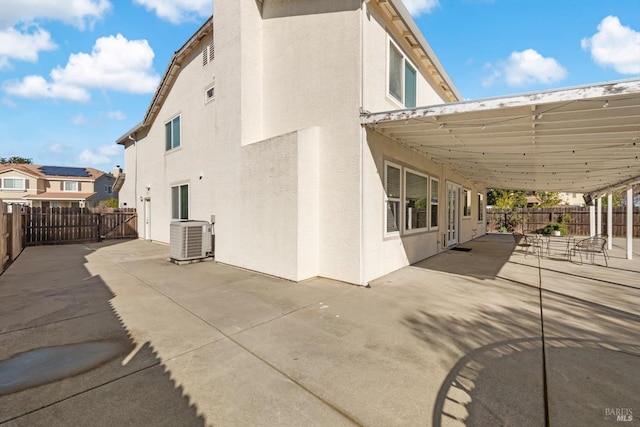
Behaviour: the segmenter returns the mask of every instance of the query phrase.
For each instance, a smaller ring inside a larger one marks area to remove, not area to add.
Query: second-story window
[[[403,105],[408,108],[416,107],[417,97],[417,73],[415,68],[407,59],[393,41],[389,40],[388,86],[388,94],[393,98]]]
[[[23,190],[27,189],[25,184],[26,180],[22,178],[2,178],[2,189],[5,190]]]
[[[165,150],[168,151],[180,147],[181,143],[181,135],[180,116],[177,116],[170,121],[165,124]]]
[[[78,188],[79,186],[77,181],[63,181],[63,191],[76,192],[78,191]]]

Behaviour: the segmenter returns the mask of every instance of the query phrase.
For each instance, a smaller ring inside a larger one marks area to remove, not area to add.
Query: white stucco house
[[[169,242],[170,222],[176,219],[215,220],[215,260],[296,281],[321,276],[359,285],[485,233],[484,203],[486,179],[472,168],[446,161],[447,155],[430,155],[408,139],[395,138],[393,125],[422,122],[420,116],[396,111],[414,111],[421,106],[464,105],[458,92],[400,0],[216,0],[215,13],[174,55],[142,121],[116,141],[124,146],[126,178],[120,191],[120,204],[138,208],[140,236],[153,241]],[[428,112],[421,111],[437,132],[448,132]]]

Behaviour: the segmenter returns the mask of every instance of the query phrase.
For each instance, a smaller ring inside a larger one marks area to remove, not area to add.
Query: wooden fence
[[[590,232],[589,211],[589,207],[555,207],[553,208],[521,208],[512,210],[517,215],[521,215],[525,221],[515,229],[519,231],[526,230],[536,230],[544,228],[550,222],[560,222],[561,217],[564,216],[567,233],[571,235],[581,235],[588,236]],[[612,220],[614,237],[626,237],[626,208],[613,208],[613,216]],[[507,211],[495,208],[487,209],[487,232],[498,231],[500,216],[504,217]],[[633,237],[640,237],[640,208],[634,208],[633,217]],[[603,208],[602,223],[602,229],[599,233],[596,229],[596,234],[607,235],[607,215],[606,208]]]
[[[2,272],[7,265],[18,257],[23,248],[23,217],[19,209],[17,212],[12,209],[5,203],[0,203],[0,272]]]
[[[23,213],[24,217],[25,245],[30,246],[48,244],[77,243],[84,242],[94,242],[106,239],[137,238],[137,215],[135,209],[85,208],[32,208],[26,207]]]

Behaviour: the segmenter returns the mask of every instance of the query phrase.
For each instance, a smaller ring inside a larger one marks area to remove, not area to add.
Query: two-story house
[[[6,203],[27,205],[33,207],[91,207],[96,205],[102,200],[117,198],[117,194],[112,189],[115,178],[113,175],[91,168],[48,166],[25,164],[6,164],[0,166],[0,200]]]
[[[318,275],[359,285],[485,233],[485,183],[529,185],[540,190],[604,193],[610,186],[629,184],[639,166],[631,163],[633,129],[616,122],[621,107],[633,113],[639,83],[600,86],[465,103],[400,0],[215,0],[215,14],[174,55],[141,123],[116,141],[124,146],[126,178],[120,193],[121,205],[138,208],[141,237],[169,243],[171,221],[183,219],[215,221],[215,256],[217,261],[297,281]],[[626,146],[605,163],[593,151],[577,145],[589,134],[609,154],[617,142],[610,131],[618,127]],[[576,156],[569,170],[557,158],[558,145]],[[598,109],[615,105],[605,117]],[[611,174],[624,169],[630,176]]]
[[[402,145],[360,125],[361,111],[383,111],[460,101],[460,95],[400,0],[289,1],[217,0],[214,15],[174,55],[142,122],[116,141],[124,146],[127,177],[120,193],[121,204],[138,207],[141,237],[168,243],[170,221],[178,219],[215,219],[216,257],[218,261],[298,281],[319,276],[360,284],[484,233],[483,204],[485,188]]]

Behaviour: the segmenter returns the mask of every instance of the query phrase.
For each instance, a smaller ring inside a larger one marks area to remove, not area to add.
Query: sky
[[[114,141],[142,120],[160,80],[172,56],[213,12],[213,0],[0,0],[0,157],[18,156],[31,158],[35,164],[90,167],[110,172],[116,164],[123,166],[123,148]],[[464,99],[476,99],[640,77],[640,0],[403,0],[442,65]]]

